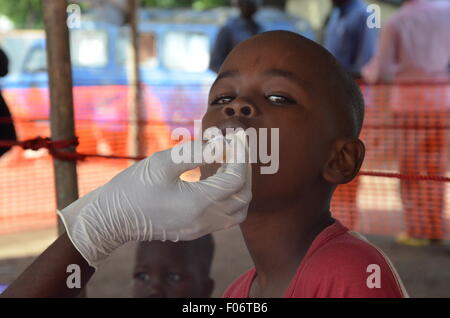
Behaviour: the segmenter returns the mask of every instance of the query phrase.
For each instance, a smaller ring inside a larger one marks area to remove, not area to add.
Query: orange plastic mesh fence
[[[412,236],[439,239],[450,238],[450,167],[449,163],[450,129],[450,84],[407,84],[403,85],[361,85],[366,104],[364,124],[361,137],[366,146],[366,155],[361,174],[353,182],[338,187],[333,198],[331,209],[334,215],[350,228],[364,233],[394,235],[404,230]],[[46,149],[31,151],[15,147],[0,159],[0,234],[48,227],[56,225],[54,185],[52,160]],[[126,112],[126,91],[121,87],[110,88],[110,92],[95,93],[86,89],[75,90],[76,132],[80,142],[77,151],[81,153],[93,153],[119,155],[127,155],[128,122]],[[148,95],[144,97],[145,117],[140,124],[147,155],[175,144],[169,137],[173,127],[186,126],[199,116],[198,107],[196,112],[183,112],[183,106],[189,103],[185,94],[179,98],[170,98],[171,110],[169,114],[164,113],[164,103]],[[15,121],[16,129],[20,140],[50,135],[48,117],[48,100],[42,92],[34,91],[29,99],[23,97],[23,93],[5,90],[4,94]],[[96,158],[78,162],[79,191],[81,196],[104,183],[128,165],[129,160]],[[30,110],[24,105],[30,105],[30,100],[46,106]],[[206,105],[207,87],[200,89],[203,95],[197,100]],[[193,172],[187,177],[190,181],[198,178],[198,172]],[[77,96],[85,94],[83,98],[77,102]],[[111,92],[116,94],[116,100],[110,97]],[[96,99],[96,103],[87,103],[91,99]],[[94,116],[83,116],[94,112]]]

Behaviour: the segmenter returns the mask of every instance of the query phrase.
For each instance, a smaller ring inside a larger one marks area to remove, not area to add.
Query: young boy
[[[191,297],[200,298],[210,298],[214,287],[214,282],[210,277],[210,272],[214,249],[214,243],[211,235],[207,235],[199,239],[191,241],[180,241],[175,243],[170,241],[162,242],[158,241],[144,242],[139,242],[136,253],[136,259],[134,271],[134,288],[133,293],[134,297],[145,298],[186,298]]]
[[[214,126],[223,129],[233,127],[250,128],[279,128],[279,171],[274,174],[260,174],[260,163],[253,164],[252,198],[247,218],[240,226],[247,246],[255,266],[236,280],[225,293],[224,297],[406,297],[406,293],[398,276],[387,258],[376,248],[355,233],[350,232],[338,220],[334,220],[329,209],[331,197],[337,185],[351,181],[358,172],[364,157],[364,145],[358,138],[363,121],[364,105],[360,91],[355,83],[338,64],[331,54],[314,42],[296,34],[284,31],[272,31],[255,36],[237,46],[227,57],[210,92],[208,109],[203,118],[203,129]],[[218,168],[212,165],[202,168],[202,178],[210,175]]]
[[[406,293],[394,269],[382,252],[332,218],[329,207],[332,194],[337,185],[351,181],[358,172],[364,157],[364,145],[358,138],[363,119],[364,105],[361,94],[354,82],[337,63],[330,53],[315,43],[299,35],[284,31],[274,31],[258,35],[238,45],[226,58],[211,89],[208,109],[203,119],[203,128],[217,126],[222,129],[229,127],[279,128],[279,171],[274,174],[260,174],[260,163],[253,164],[252,197],[246,219],[240,226],[255,267],[237,279],[225,293],[225,297],[405,297]],[[77,292],[66,287],[67,264],[79,264],[84,274],[82,285],[86,283],[95,271],[89,264],[98,264],[124,242],[142,239],[149,218],[155,229],[174,223],[183,230],[177,233],[201,233],[223,228],[208,224],[204,227],[186,217],[204,197],[225,193],[215,205],[226,205],[225,213],[230,216],[248,205],[247,181],[240,183],[241,187],[233,187],[233,182],[242,180],[245,169],[240,170],[238,165],[201,184],[200,193],[196,187],[189,187],[187,192],[180,191],[180,183],[173,173],[186,171],[188,166],[174,167],[167,156],[167,152],[161,152],[125,170],[104,186],[75,202],[66,213],[72,217],[64,220],[70,234],[77,233],[70,224],[77,225],[76,230],[83,233],[87,227],[95,240],[63,235],[38,258],[5,292],[7,297],[37,296],[41,297],[74,296]],[[109,193],[118,193],[126,204],[109,204]],[[176,186],[169,186],[165,183],[154,185],[157,180],[167,178],[177,181]],[[216,171],[212,164],[202,169],[203,178]],[[187,205],[170,204],[169,199],[175,201],[181,196]],[[139,181],[133,189],[137,194],[129,192],[130,179]],[[88,205],[92,197],[105,199]],[[165,166],[176,171],[169,175]],[[189,239],[193,236],[182,235],[181,239]],[[148,175],[158,179],[148,181]],[[156,203],[163,205],[165,214]],[[156,170],[149,174],[150,166]],[[129,196],[136,200],[125,200]]]

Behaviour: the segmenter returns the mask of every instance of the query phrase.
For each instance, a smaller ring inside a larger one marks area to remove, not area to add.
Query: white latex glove
[[[192,240],[215,231],[228,228],[241,222],[246,218],[248,206],[251,199],[251,166],[246,163],[225,163],[212,177],[196,182],[186,182],[179,178],[182,173],[202,165],[198,163],[185,163],[175,164],[171,159],[171,149],[154,154],[124,170],[107,183],[79,199],[58,213],[73,244],[90,265],[95,268],[117,248],[127,242],[132,241],[169,240]],[[201,141],[191,141],[192,145]]]

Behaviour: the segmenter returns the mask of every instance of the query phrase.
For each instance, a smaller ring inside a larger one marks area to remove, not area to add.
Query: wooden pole
[[[51,136],[52,140],[69,140],[75,138],[75,131],[72,86],[72,76],[69,43],[69,35],[66,22],[67,18],[66,9],[68,3],[64,0],[43,0],[44,19],[45,25],[48,68],[50,99],[50,114]],[[53,158],[54,169],[55,187],[57,207],[60,211],[78,198],[78,190],[76,166],[76,161],[66,161]],[[61,234],[64,230],[61,220],[58,223],[58,232]],[[63,151],[74,150],[74,146],[66,149],[62,149]]]
[[[130,156],[140,156],[145,155],[143,132],[139,123],[142,117],[140,81],[139,66],[139,51],[138,18],[139,0],[129,0],[130,43],[128,47],[129,51],[127,64],[128,66],[128,100],[129,104],[128,111],[129,116],[128,141],[128,152]]]

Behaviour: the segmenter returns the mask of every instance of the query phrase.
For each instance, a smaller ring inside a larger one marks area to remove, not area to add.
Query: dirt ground
[[[368,239],[382,249],[389,257],[397,269],[407,290],[411,297],[450,297],[450,244],[440,246],[436,245],[421,248],[402,246],[395,243],[391,237],[369,235]],[[53,241],[56,236],[55,230],[52,229],[0,236],[0,285],[7,285],[24,269],[31,263],[35,256]],[[216,283],[216,287],[212,297],[220,297],[229,283],[242,272],[251,267],[251,262],[238,227],[215,234],[216,249],[213,264],[212,275]],[[130,297],[132,285],[131,273],[134,257],[135,243],[122,247],[100,268],[88,285],[88,297]]]

